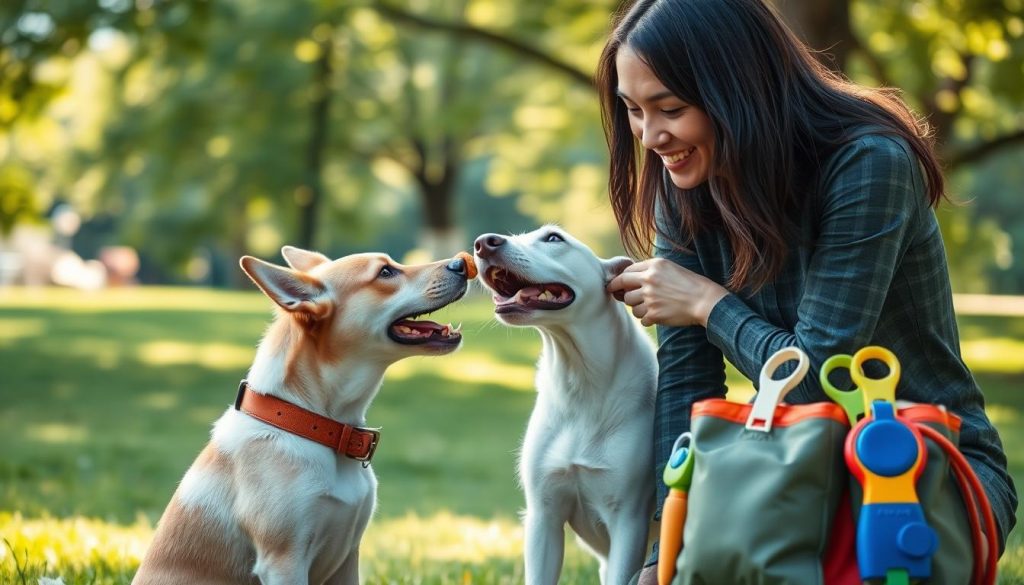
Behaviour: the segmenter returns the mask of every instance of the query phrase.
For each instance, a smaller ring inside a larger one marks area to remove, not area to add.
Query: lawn
[[[0,291],[0,537],[0,583],[36,583],[36,577],[62,575],[66,583],[128,583],[163,508],[185,469],[208,438],[210,425],[230,403],[271,314],[269,301],[257,293],[182,289],[141,288],[86,294],[54,289]],[[464,322],[465,346],[454,355],[438,358],[412,358],[392,366],[367,421],[384,429],[373,465],[380,481],[378,516],[367,532],[362,569],[368,583],[521,583],[521,532],[517,520],[522,498],[514,476],[515,452],[533,401],[532,377],[539,341],[532,331],[503,328],[493,321],[487,299],[477,295],[434,316],[440,321]],[[989,412],[1004,437],[1014,477],[1024,478],[1024,429],[1019,416],[1024,403],[1024,318],[965,316],[960,318],[964,352],[986,390]],[[571,545],[562,583],[597,583],[595,563]],[[1003,583],[1024,582],[1024,543],[1015,535],[1001,566]],[[750,386],[731,373],[738,397],[749,396]]]

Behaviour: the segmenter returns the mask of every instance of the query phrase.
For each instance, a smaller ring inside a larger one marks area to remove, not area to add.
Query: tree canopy
[[[169,278],[183,278],[197,253],[231,260],[246,251],[271,256],[281,244],[292,243],[336,254],[373,247],[400,256],[416,246],[435,256],[468,247],[475,233],[524,229],[539,222],[558,221],[606,254],[618,251],[618,238],[605,198],[607,156],[591,77],[613,13],[620,3],[609,0],[406,0],[299,0],[283,3],[231,0],[132,1],[14,0],[0,9],[0,238],[18,222],[36,220],[55,202],[67,201],[88,219],[107,218],[110,240],[134,245]],[[1024,281],[1024,214],[1018,208],[1024,138],[1024,0],[923,0],[892,3],[879,0],[778,0],[779,11],[828,63],[862,84],[901,87],[908,102],[932,124],[950,175],[953,197],[968,204],[944,209],[941,216],[959,290],[1021,291]]]

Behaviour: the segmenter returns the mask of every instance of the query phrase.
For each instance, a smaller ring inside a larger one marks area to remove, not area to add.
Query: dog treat
[[[469,280],[473,279],[477,276],[478,272],[472,255],[464,251],[457,253],[456,257],[463,259],[466,264],[467,270],[467,276]]]

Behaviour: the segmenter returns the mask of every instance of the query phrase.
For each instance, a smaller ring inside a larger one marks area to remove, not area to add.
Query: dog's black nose
[[[485,234],[480,236],[475,240],[474,247],[475,253],[482,258],[489,258],[494,255],[501,246],[505,244],[506,239],[496,234]]]
[[[448,270],[464,276],[468,275],[467,274],[467,266],[465,261],[461,257],[456,257],[449,262],[446,267]]]

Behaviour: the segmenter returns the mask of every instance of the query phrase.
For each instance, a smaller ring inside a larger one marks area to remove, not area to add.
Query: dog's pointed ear
[[[320,253],[286,245],[281,249],[281,253],[289,266],[296,270],[306,272],[319,265],[331,260],[327,257]]]
[[[610,259],[602,259],[601,262],[604,274],[604,281],[606,284],[621,273],[634,262],[631,258],[624,256],[617,256]]]
[[[269,263],[250,256],[243,256],[240,260],[240,267],[266,295],[282,308],[295,315],[315,319],[323,318],[330,313],[331,304],[325,297],[326,288],[319,280],[301,272]]]

